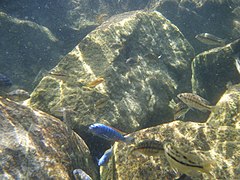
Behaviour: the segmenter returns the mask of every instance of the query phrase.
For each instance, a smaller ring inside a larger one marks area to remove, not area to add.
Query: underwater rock
[[[0,11],[2,11],[14,17],[31,21],[44,26],[50,29],[57,37],[62,44],[61,45],[62,54],[66,54],[74,48],[78,42],[99,25],[113,15],[128,11],[142,9],[149,3],[145,0],[126,0],[122,1],[116,0],[60,0],[56,2],[51,1],[47,0],[32,2],[31,3],[27,0],[22,0],[20,4],[12,1],[1,1]]]
[[[95,179],[97,178],[97,173],[87,146],[84,142],[77,134],[72,131],[69,131],[66,125],[58,119],[51,116],[38,110],[35,110],[0,97],[0,179],[73,179],[72,171],[77,168],[82,168]]]
[[[155,10],[160,12],[174,24],[177,26],[194,48],[196,53],[199,53],[206,50],[210,49],[211,47],[204,45],[196,40],[195,35],[202,33],[210,33],[221,38],[225,39],[228,43],[240,37],[240,32],[237,28],[239,23],[239,16],[235,17],[235,16],[232,12],[236,7],[240,6],[240,1],[236,0],[227,1],[227,0],[172,0],[164,0],[160,1],[156,0],[153,0],[149,3],[148,8],[150,10]]]
[[[154,156],[150,156],[138,155],[131,153],[132,147],[133,146],[145,140],[155,140],[163,143],[161,144],[172,143],[180,151],[187,153],[188,158],[194,155],[207,162],[211,162],[212,164],[211,179],[239,179],[240,175],[239,167],[240,159],[240,109],[240,84],[234,85],[226,91],[217,104],[217,108],[211,115],[206,123],[200,123],[176,121],[145,129],[129,134],[135,138],[135,142],[134,145],[127,145],[124,143],[119,142],[115,143],[112,158],[109,162],[107,167],[101,167],[101,179],[160,179],[175,179],[181,176],[180,172],[176,174],[170,166],[165,156],[164,155]],[[190,178],[194,179],[210,179],[206,173],[198,173]]]
[[[216,107],[214,111],[214,113],[211,113],[207,121],[208,124],[216,127],[219,126],[231,126],[231,127],[239,129],[240,127],[240,115],[239,111],[240,103],[240,84],[234,84],[236,85],[231,85],[226,91],[216,105]]]
[[[114,16],[90,33],[66,56],[62,60],[54,69],[55,73],[68,74],[67,79],[63,80],[50,76],[45,76],[32,94],[30,102],[32,106],[54,115],[54,109],[68,106],[75,111],[71,118],[72,124],[83,125],[88,125],[97,122],[114,126],[125,131],[132,131],[143,127],[146,125],[159,124],[168,121],[172,118],[171,109],[168,105],[170,100],[179,92],[190,91],[191,86],[190,81],[191,76],[190,61],[194,54],[193,49],[178,29],[166,19],[159,12],[150,12],[134,11]],[[135,59],[131,63],[127,60],[130,58]],[[161,121],[151,121],[154,119],[161,119]]]
[[[0,51],[0,72],[7,75],[17,87],[23,87],[27,90],[33,90],[33,82],[35,77],[41,68],[48,68],[52,67],[56,65],[61,54],[58,40],[54,34],[46,27],[37,24],[28,20],[20,19],[12,17],[5,13],[0,12],[0,23],[3,28],[0,29],[1,38]]]
[[[226,85],[230,82],[233,84],[240,82],[240,77],[235,65],[235,61],[234,56],[239,53],[240,45],[240,39],[237,40],[227,45],[226,46],[212,49],[199,54],[193,59],[192,66],[192,86],[193,92],[204,97],[214,104],[216,103],[222,94],[226,89]]]
[[[234,14],[234,17],[232,21],[232,29],[231,27],[232,31],[232,34],[235,39],[235,37],[238,38],[240,34],[240,4],[239,2],[239,6],[233,9],[232,13]]]

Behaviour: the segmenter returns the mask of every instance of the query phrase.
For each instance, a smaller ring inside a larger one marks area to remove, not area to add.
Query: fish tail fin
[[[133,143],[134,139],[134,137],[127,135],[124,136],[125,140],[124,142],[128,144],[129,144]]]

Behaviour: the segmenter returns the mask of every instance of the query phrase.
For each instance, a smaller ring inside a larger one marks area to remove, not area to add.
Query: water
[[[64,155],[57,155],[64,157],[59,166],[59,173],[49,175],[43,164],[25,163],[21,164],[20,159],[39,158],[40,154],[28,153],[38,146],[35,140],[29,138],[29,132],[23,128],[26,123],[32,123],[24,116],[20,116],[25,110],[18,101],[19,109],[10,103],[6,103],[1,98],[0,127],[4,127],[4,123],[14,124],[13,119],[19,122],[10,132],[0,132],[0,177],[10,178],[29,179],[40,177],[46,177],[57,178],[62,173],[64,177],[73,179],[72,170],[81,168],[93,178],[112,179],[145,179],[154,175],[166,178],[179,178],[182,174],[173,172],[167,162],[156,172],[153,167],[161,166],[156,162],[163,163],[163,159],[152,159],[141,164],[132,165],[126,149],[132,145],[124,145],[122,150],[117,148],[123,145],[115,146],[115,156],[109,162],[107,167],[100,169],[97,165],[97,159],[115,142],[103,140],[87,131],[90,124],[102,123],[120,130],[123,135],[135,133],[145,128],[149,128],[174,121],[174,112],[175,106],[179,101],[177,94],[187,92],[195,93],[208,100],[214,107],[228,88],[229,83],[232,85],[240,83],[239,73],[235,63],[240,51],[240,2],[236,0],[125,0],[99,0],[74,1],[68,0],[55,2],[47,0],[37,2],[2,0],[0,4],[0,73],[4,75],[0,84],[0,94],[6,99],[6,94],[17,89],[23,89],[32,93],[30,100],[25,101],[25,105],[39,109],[58,118],[58,122],[67,129],[68,134],[50,123],[49,127],[54,128],[56,137],[64,141],[46,145],[44,151],[46,159],[61,143]],[[188,121],[205,123],[212,114],[190,109],[182,120],[188,126]],[[228,126],[238,127],[239,112],[236,99],[228,108],[229,114],[223,117],[223,113],[215,114],[217,118],[230,118],[234,124],[222,124]],[[67,139],[73,139],[73,131],[78,134],[85,142],[90,150],[89,154],[81,154],[76,158],[76,154],[86,150],[79,150],[79,145],[67,143]],[[227,158],[230,154],[226,155],[210,143],[215,140],[206,138],[203,140],[199,137],[198,141],[204,141],[202,149],[213,151],[212,156]],[[229,170],[229,165],[225,165],[227,170],[218,169],[213,172],[215,178],[219,178],[221,172],[223,180],[229,173],[231,178],[239,177],[237,168]],[[181,142],[178,137],[170,137],[174,134],[151,135],[151,128],[145,138]],[[75,113],[70,113],[67,120],[59,120],[63,118],[51,109],[60,109],[68,106]],[[91,87],[85,88],[89,83],[94,82],[101,77],[104,81]],[[64,75],[64,79],[49,75],[46,71]],[[11,159],[12,153],[19,153],[19,158],[13,163]],[[189,130],[185,137],[194,137],[194,131]],[[51,134],[45,125],[41,130],[47,135]],[[240,149],[234,143],[235,151],[232,155],[239,154]],[[189,149],[199,149],[200,145],[192,144]],[[49,159],[48,163],[55,164],[57,158]],[[121,157],[126,167],[121,167]],[[217,162],[219,168],[224,162]],[[232,165],[239,163],[233,159]],[[45,121],[37,116],[39,122]],[[174,127],[170,124],[170,132]],[[182,179],[190,177],[183,175]],[[137,141],[142,139],[140,134]],[[196,136],[200,136],[200,129]],[[20,172],[25,168],[27,172]],[[143,160],[138,157],[139,163]],[[231,136],[226,134],[227,139]],[[203,148],[209,146],[208,150]],[[236,155],[235,159],[240,158]]]

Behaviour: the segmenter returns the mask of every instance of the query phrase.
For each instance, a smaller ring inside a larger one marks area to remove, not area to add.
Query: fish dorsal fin
[[[108,127],[110,127],[116,131],[123,135],[127,135],[127,133],[120,130],[111,126]]]

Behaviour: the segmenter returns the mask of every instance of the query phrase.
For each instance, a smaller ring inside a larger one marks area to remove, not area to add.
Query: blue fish
[[[85,172],[81,169],[75,169],[73,172],[73,173],[75,180],[92,180],[92,178]]]
[[[108,162],[112,155],[113,149],[113,145],[110,149],[106,150],[102,156],[98,161],[98,166],[103,166],[107,165]]]
[[[0,87],[8,87],[12,86],[12,81],[6,76],[0,73]]]
[[[133,139],[133,137],[127,136],[127,137],[122,135],[122,134],[113,128],[103,124],[97,123],[93,124],[89,126],[89,131],[94,134],[98,136],[106,139],[110,141],[122,141],[126,143],[131,143]]]

